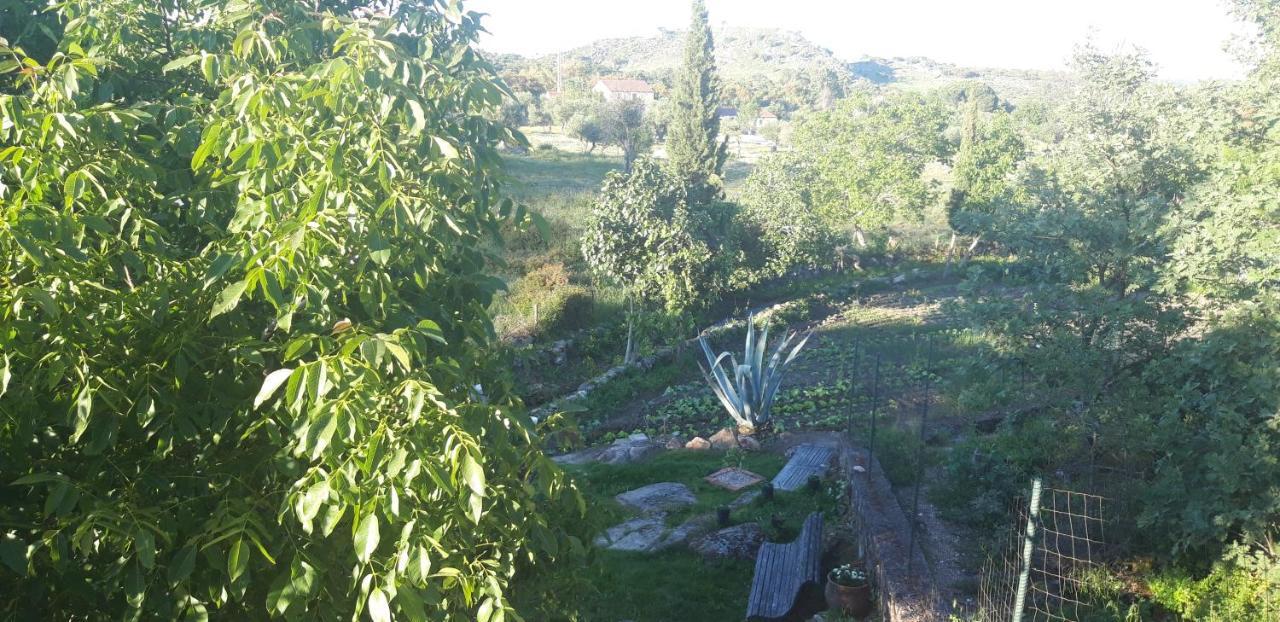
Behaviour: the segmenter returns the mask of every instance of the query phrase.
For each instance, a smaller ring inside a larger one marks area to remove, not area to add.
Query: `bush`
[[[518,280],[512,287],[508,300],[522,320],[515,325],[519,328],[507,332],[520,332],[530,335],[558,334],[586,327],[590,324],[594,307],[594,298],[587,288],[571,283],[569,273],[562,263],[551,263],[542,265]]]
[[[1231,561],[1224,560],[1215,563],[1207,575],[1197,579],[1183,569],[1167,569],[1148,578],[1146,582],[1154,600],[1162,606],[1175,612],[1187,619],[1205,622],[1231,622],[1243,620],[1271,620],[1280,614],[1280,562],[1270,560],[1253,568],[1246,568]]]
[[[722,281],[708,237],[712,219],[705,213],[692,211],[684,186],[653,161],[642,157],[631,174],[609,173],[582,239],[582,255],[598,277],[621,284],[644,301],[659,303],[670,311],[677,312],[701,306],[716,298],[722,288]]]

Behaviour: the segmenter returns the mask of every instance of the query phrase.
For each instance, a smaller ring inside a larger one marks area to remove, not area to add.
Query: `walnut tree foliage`
[[[484,273],[484,241],[521,212],[498,194],[496,145],[522,143],[522,137],[493,120],[504,91],[473,47],[479,19],[453,2],[426,0],[70,0],[56,4],[56,51],[46,59],[30,58],[17,40],[0,43],[0,295],[0,585],[2,617],[49,619],[364,618],[375,620],[503,619],[511,616],[504,593],[518,565],[567,552],[576,545],[547,518],[576,497],[546,457],[489,347],[492,331],[485,309],[498,284]]]

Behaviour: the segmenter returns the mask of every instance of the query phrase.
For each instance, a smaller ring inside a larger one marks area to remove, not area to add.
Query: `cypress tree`
[[[670,169],[686,184],[690,203],[697,204],[717,200],[723,196],[721,174],[727,153],[727,142],[718,142],[720,125],[717,113],[720,85],[715,66],[713,40],[704,0],[694,0],[692,6],[692,23],[687,36],[683,66],[676,77],[673,92],[673,111],[668,133],[667,148]]]

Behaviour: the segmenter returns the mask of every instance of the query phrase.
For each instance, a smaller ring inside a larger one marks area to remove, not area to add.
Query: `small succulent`
[[[830,579],[836,584],[849,587],[859,587],[867,584],[867,575],[865,570],[851,564],[845,564],[832,570],[830,574]]]

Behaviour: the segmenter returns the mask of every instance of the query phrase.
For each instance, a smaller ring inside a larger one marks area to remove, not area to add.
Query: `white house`
[[[600,79],[593,85],[592,91],[599,94],[607,101],[632,100],[641,100],[647,104],[654,101],[655,94],[651,86],[643,80],[631,79]]]
[[[779,121],[778,117],[772,112],[767,109],[761,109],[757,116],[756,123],[757,128],[763,127],[767,125],[773,125],[778,123]]]

